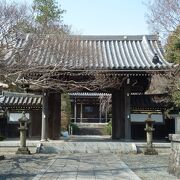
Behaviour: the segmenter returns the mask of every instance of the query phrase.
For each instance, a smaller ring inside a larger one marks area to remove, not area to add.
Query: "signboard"
[[[19,120],[22,116],[22,112],[9,112],[8,115],[9,119],[7,120],[11,123],[17,123],[18,122],[18,118]],[[26,116],[29,120],[29,113],[25,113]]]
[[[146,122],[144,121],[148,118],[148,114],[131,114],[131,122]],[[159,123],[163,123],[163,115],[161,114],[152,114],[151,117],[155,122]]]

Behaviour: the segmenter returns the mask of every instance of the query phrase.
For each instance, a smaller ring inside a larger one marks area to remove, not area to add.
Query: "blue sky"
[[[143,0],[57,0],[61,7],[67,11],[64,15],[64,22],[67,24],[72,25],[72,28],[75,33],[94,35],[96,34],[99,35],[127,35],[150,34],[150,31],[148,30],[148,26],[146,22],[145,14],[148,8],[143,4]],[[23,2],[27,0],[14,0],[17,2]],[[27,2],[32,2],[32,0],[28,0]]]

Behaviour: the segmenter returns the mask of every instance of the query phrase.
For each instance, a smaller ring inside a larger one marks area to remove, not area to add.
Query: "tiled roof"
[[[21,49],[21,58],[25,60],[27,67],[28,65],[32,66],[32,62],[37,64],[35,65],[52,66],[59,65],[61,69],[68,70],[132,70],[162,70],[170,68],[173,65],[167,62],[166,62],[163,56],[163,51],[161,46],[156,36],[152,35],[125,36],[72,36],[63,40],[52,35],[47,36],[43,39],[37,37],[33,35],[28,35],[25,39],[17,41],[17,47],[25,48],[24,53]],[[13,64],[15,55],[12,59],[8,53],[5,58],[9,64]]]
[[[15,109],[22,109],[41,108],[42,106],[42,96],[38,95],[29,94],[25,93],[20,93],[4,92],[3,95],[0,96],[0,107],[5,107]],[[136,110],[141,110],[162,109],[166,109],[170,102],[167,96],[163,94],[157,94],[153,95],[131,95],[131,109]],[[111,94],[105,93],[70,93],[68,94],[72,97],[83,97],[85,98],[90,97],[88,98],[93,97],[97,98],[103,95],[106,96],[111,96]]]
[[[30,109],[33,108],[41,108],[42,104],[42,96],[38,95],[29,94],[25,93],[19,93],[7,92],[3,92],[2,96],[1,94],[0,97],[0,106],[3,107],[14,108],[12,109],[18,108],[16,109],[21,108],[19,109],[24,108]]]

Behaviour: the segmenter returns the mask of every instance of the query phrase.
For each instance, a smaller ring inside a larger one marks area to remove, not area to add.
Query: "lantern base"
[[[30,154],[30,152],[28,148],[29,147],[19,147],[17,151],[16,150],[16,154]]]
[[[156,149],[152,148],[146,148],[144,152],[145,155],[158,155],[158,151]]]

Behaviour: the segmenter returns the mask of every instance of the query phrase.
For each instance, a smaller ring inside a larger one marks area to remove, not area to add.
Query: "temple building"
[[[49,36],[43,41],[30,36],[18,41],[18,46],[26,47],[27,43],[35,42],[42,45],[42,46],[33,50],[28,50],[22,55],[22,59],[26,62],[25,67],[31,67],[33,62],[37,62],[39,66],[44,67],[44,69],[39,69],[21,74],[27,83],[25,85],[27,91],[33,91],[30,80],[37,80],[43,78],[46,72],[50,72],[46,81],[47,89],[43,88],[38,92],[41,97],[41,102],[42,109],[41,122],[35,121],[35,117],[32,118],[31,135],[36,131],[34,126],[41,126],[40,131],[37,135],[41,134],[41,139],[46,140],[47,138],[54,139],[59,139],[61,123],[61,95],[62,91],[59,90],[58,83],[60,83],[66,93],[70,93],[73,108],[72,121],[75,123],[92,123],[107,123],[111,117],[112,123],[112,139],[120,139],[131,140],[137,128],[133,121],[137,119],[137,113],[138,109],[146,112],[152,109],[159,112],[167,108],[166,104],[159,104],[151,99],[156,99],[159,95],[145,95],[151,84],[152,77],[156,75],[163,75],[174,66],[167,62],[163,56],[163,50],[157,37],[153,35],[139,35],[137,36],[73,36],[63,42],[63,49],[61,46],[59,39]],[[101,94],[103,94],[111,97],[111,116],[109,116],[108,111],[102,107],[101,98],[97,97]],[[62,57],[61,53],[67,45],[72,48]],[[7,60],[9,64],[13,64],[14,58],[13,56]],[[24,97],[26,103],[31,102],[28,98]],[[163,124],[162,115],[158,122]],[[55,82],[52,87],[48,89],[48,85]],[[29,109],[33,109],[34,103],[30,105]],[[91,96],[88,95],[89,92],[94,92]],[[47,42],[52,42],[50,47]],[[12,104],[15,102],[12,99]]]
[[[26,115],[29,120],[28,125],[28,130],[27,134],[28,138],[36,138],[40,139],[41,133],[42,106],[42,96],[24,93],[4,92],[0,97],[0,105],[3,111],[6,112],[4,116],[0,117],[0,134],[5,137],[14,138],[19,137],[19,133],[18,129],[19,125],[18,119],[22,116],[22,111],[26,111]],[[152,113],[152,117],[155,121],[154,125],[155,129],[154,137],[155,139],[166,140],[169,134],[175,132],[175,121],[173,118],[169,119],[169,118],[165,116],[165,112],[170,105],[169,99],[167,102],[167,94],[155,94],[151,95],[131,95],[131,112],[130,116],[131,122],[131,138],[135,140],[141,140],[145,139],[145,130],[144,132],[145,123],[144,121],[147,117],[147,113],[150,112]],[[97,127],[102,127],[106,126],[109,121],[112,121],[112,116],[111,112],[112,108],[111,94],[103,93],[69,93],[71,104],[71,123],[74,123],[82,129],[83,127],[86,129],[85,134],[87,135],[91,132],[96,132],[92,135],[101,135],[101,134]],[[90,127],[91,131],[87,131],[87,127]],[[92,130],[96,127],[96,131]]]

